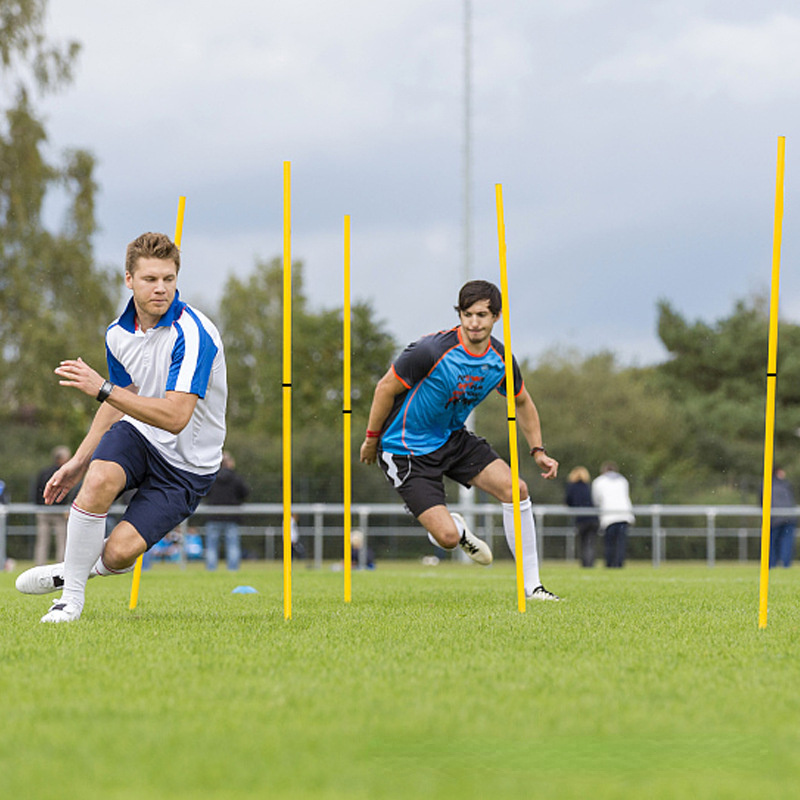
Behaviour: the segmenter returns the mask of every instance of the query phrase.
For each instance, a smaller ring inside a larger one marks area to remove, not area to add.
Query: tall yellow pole
[[[503,330],[505,357],[505,372],[510,460],[512,476],[512,493],[516,564],[516,573],[518,608],[521,613],[525,613],[526,605],[524,585],[519,476],[519,463],[516,422],[516,410],[513,371],[513,359],[511,343],[505,232],[502,185],[497,183],[496,189],[499,253],[501,280]]]
[[[130,599],[129,604],[129,609],[133,610],[137,608],[143,561],[143,556],[139,556],[135,564],[133,575]],[[179,249],[181,244],[186,199],[184,195],[179,197],[175,233],[173,241]]]
[[[777,368],[778,320],[780,261],[784,199],[785,137],[779,137],[777,163],[771,285],[767,374],[763,488],[759,607],[759,630],[767,627],[768,602],[769,562],[771,530],[772,492],[772,476],[774,456],[774,438]]]
[[[284,164],[284,232],[283,269],[283,380],[282,384],[283,398],[283,568],[284,614],[286,620],[290,619],[292,610],[291,585],[292,571],[291,522],[292,509],[291,428],[292,373],[291,360],[292,345],[291,338],[292,331],[291,240],[291,164],[287,160]]]
[[[350,603],[352,595],[352,578],[351,561],[352,557],[351,534],[351,498],[352,494],[351,427],[352,416],[351,401],[351,307],[350,284],[350,218],[348,214],[344,219],[344,288],[343,333],[343,483],[344,505],[344,601]]]

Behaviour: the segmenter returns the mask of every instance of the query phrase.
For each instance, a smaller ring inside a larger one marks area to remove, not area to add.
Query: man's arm
[[[396,376],[391,368],[380,380],[376,386],[368,418],[367,431],[374,434],[381,431],[383,426],[392,410],[395,398],[408,389]],[[360,461],[369,464],[376,462],[379,437],[375,435],[367,435],[360,449]]]
[[[120,387],[115,387],[104,402],[121,413],[118,418],[126,414],[140,421],[163,429],[176,435],[182,431],[190,420],[198,399],[197,394],[169,391],[164,398],[141,397],[134,392],[121,390]],[[54,372],[61,377],[60,385],[75,387],[91,397],[97,397],[105,381],[95,370],[80,359],[63,361]]]
[[[523,388],[519,395],[515,398],[516,418],[530,448],[543,447],[540,420],[537,408],[527,390]],[[554,479],[557,475],[559,463],[543,450],[537,450],[533,455],[536,464],[542,471],[542,477],[546,479]]]
[[[93,453],[104,433],[116,422],[122,418],[122,413],[106,404],[102,404],[96,413],[89,430],[73,456],[52,475],[45,485],[43,493],[44,500],[47,505],[60,502],[81,481],[87,470]]]

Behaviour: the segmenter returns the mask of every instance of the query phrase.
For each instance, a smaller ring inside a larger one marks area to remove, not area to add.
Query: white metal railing
[[[650,537],[653,567],[658,567],[667,557],[667,543],[671,536],[705,538],[706,563],[712,567],[716,561],[716,544],[719,537],[738,537],[738,560],[747,561],[747,541],[760,536],[762,509],[755,505],[666,505],[654,504],[633,506],[637,522],[644,518],[650,521],[649,527],[634,523],[629,532],[630,537]],[[363,532],[366,542],[369,537],[424,536],[425,532],[400,504],[355,504],[351,506],[353,524]],[[265,553],[275,552],[274,540],[282,535],[283,506],[279,503],[250,503],[239,506],[200,506],[191,519],[199,523],[208,515],[233,515],[259,522],[255,525],[242,524],[241,535],[265,537]],[[575,536],[573,521],[575,516],[597,515],[597,509],[568,507],[563,505],[534,505],[533,510],[537,525],[539,552],[544,554],[544,541],[552,537],[566,540],[565,559],[575,558]],[[316,566],[322,566],[324,538],[342,535],[344,504],[298,503],[292,506],[292,512],[312,517],[312,525],[299,528],[304,536],[313,538],[313,559]],[[63,514],[66,508],[23,503],[0,504],[0,566],[6,562],[8,535],[35,536],[35,525],[17,523],[19,518],[34,520],[37,514]],[[471,528],[492,545],[498,529],[502,532],[502,506],[493,504],[452,504],[449,508],[464,514]],[[664,518],[703,518],[706,524],[701,528],[665,527]],[[772,508],[773,516],[800,516],[800,506],[790,509]],[[370,523],[377,517],[396,518],[400,524],[376,526]],[[736,526],[720,527],[719,520],[739,520]],[[124,506],[113,506],[109,513],[118,516],[124,511]],[[758,525],[742,525],[741,520],[759,520]],[[263,521],[274,517],[275,524]]]

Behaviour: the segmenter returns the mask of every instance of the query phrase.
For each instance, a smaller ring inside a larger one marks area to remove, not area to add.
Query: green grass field
[[[12,574],[0,576],[3,623],[0,638],[0,685],[4,719],[0,736],[0,784],[8,798],[518,798],[783,798],[793,796],[800,779],[800,567],[771,574],[769,626],[758,631],[758,566],[634,565],[618,571],[545,564],[546,585],[566,597],[561,604],[529,603],[525,615],[517,611],[513,568],[381,563],[375,572],[353,573],[353,602],[344,605],[342,573],[294,569],[292,620],[283,620],[281,565],[251,567],[235,574],[162,566],[144,574],[138,609],[129,612],[130,576],[91,580],[85,614],[77,625],[39,625],[51,598],[18,595]],[[230,593],[240,583],[259,589],[255,596]]]

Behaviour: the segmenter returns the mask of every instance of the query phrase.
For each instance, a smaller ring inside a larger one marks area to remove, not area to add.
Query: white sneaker
[[[482,565],[488,565],[492,563],[493,559],[492,552],[486,543],[474,535],[467,527],[464,519],[462,515],[456,512],[450,512],[451,517],[463,525],[463,533],[459,545],[464,552],[474,561]]]
[[[22,593],[39,595],[61,590],[64,585],[64,563],[45,565],[31,568],[20,574],[16,580],[16,589]]]
[[[80,618],[82,609],[77,606],[61,600],[57,600],[52,605],[47,614],[46,614],[39,620],[43,623],[56,623],[77,621]]]
[[[526,592],[526,598],[529,599],[547,601],[559,601],[562,599],[555,594],[545,589],[544,585],[540,585],[528,594]]]

